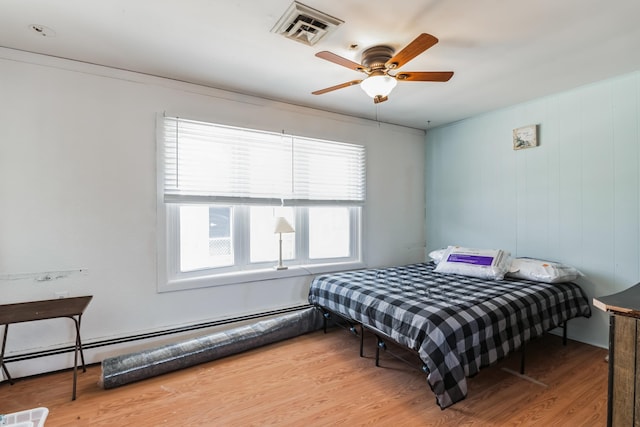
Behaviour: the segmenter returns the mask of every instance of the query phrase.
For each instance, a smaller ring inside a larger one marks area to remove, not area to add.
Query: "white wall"
[[[428,131],[426,139],[427,251],[451,244],[507,249],[517,256],[540,257],[567,263],[579,268],[586,276],[577,281],[590,297],[607,295],[624,289],[640,281],[640,137],[640,73],[635,73],[490,113]],[[569,337],[604,347],[608,345],[608,318],[602,311],[594,308],[592,319],[569,322]],[[539,124],[539,147],[516,151],[512,150],[512,129],[530,124]]]
[[[424,260],[424,132],[319,111],[163,79],[0,48],[0,287],[0,303],[53,298],[58,291],[68,291],[70,296],[95,295],[83,318],[82,331],[84,343],[305,303],[310,277],[296,278],[164,293],[156,292],[156,160],[155,113],[166,111],[188,118],[362,144],[367,147],[368,173],[364,233],[365,261],[372,267]],[[10,326],[6,356],[73,343],[74,336],[70,321],[63,319]],[[72,356],[68,354],[9,364],[10,373],[15,377],[72,366]],[[87,352],[87,362],[98,362],[106,355],[129,350],[122,346],[117,349],[101,348]],[[60,279],[37,281],[43,272],[60,272]]]

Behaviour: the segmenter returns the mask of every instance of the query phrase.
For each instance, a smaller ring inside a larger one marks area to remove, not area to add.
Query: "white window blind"
[[[297,137],[292,137],[293,167],[293,191],[289,200],[285,200],[285,204],[299,205],[310,204],[314,202],[323,202],[334,204],[339,204],[343,202],[365,202],[365,168],[364,147],[358,145]]]
[[[170,203],[204,203],[221,202],[235,204],[282,204],[293,205],[316,204],[362,204],[365,199],[365,151],[363,146],[287,135],[200,122],[173,117],[163,117],[161,142],[164,177],[164,201]]]

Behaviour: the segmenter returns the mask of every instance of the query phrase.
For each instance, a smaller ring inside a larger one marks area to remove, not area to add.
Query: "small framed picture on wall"
[[[538,146],[537,131],[537,125],[529,125],[527,126],[521,127],[513,130],[513,149],[517,150],[534,147]]]

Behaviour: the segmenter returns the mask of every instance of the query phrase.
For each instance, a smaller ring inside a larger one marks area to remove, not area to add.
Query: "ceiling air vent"
[[[314,45],[320,40],[344,22],[343,21],[300,3],[294,1],[272,29],[271,32],[279,34],[291,39],[305,44],[310,46]]]

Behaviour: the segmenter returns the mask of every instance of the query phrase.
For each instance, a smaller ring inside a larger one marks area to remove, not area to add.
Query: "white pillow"
[[[432,251],[428,254],[428,255],[432,262],[436,264],[438,264],[442,258],[446,249],[440,249]]]
[[[444,253],[441,259],[434,270],[439,273],[456,274],[487,279],[502,280],[509,269],[511,262],[510,253],[499,249],[479,249],[467,248],[456,246],[449,246]]]
[[[579,271],[573,267],[559,263],[531,258],[517,258],[512,261],[511,267],[507,275],[509,277],[530,280],[547,283],[560,283],[573,281],[579,277],[584,275]]]

